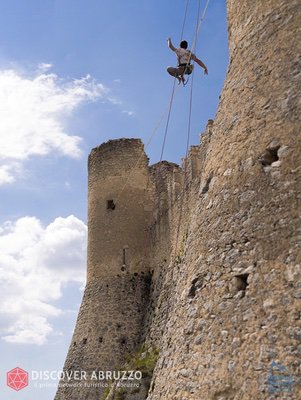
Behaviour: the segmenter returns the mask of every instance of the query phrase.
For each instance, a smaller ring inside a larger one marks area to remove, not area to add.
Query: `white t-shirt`
[[[181,48],[177,48],[175,52],[177,56],[178,60],[178,64],[186,64],[190,62],[191,60],[191,52],[189,50]]]

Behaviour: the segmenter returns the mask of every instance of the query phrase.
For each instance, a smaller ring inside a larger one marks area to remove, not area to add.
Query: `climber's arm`
[[[207,75],[208,74],[208,70],[205,64],[200,60],[193,54],[192,54],[191,58],[201,67],[204,69],[204,73]]]
[[[176,49],[173,45],[171,41],[171,38],[168,38],[167,43],[168,41],[168,46],[171,50],[175,52],[176,50]]]

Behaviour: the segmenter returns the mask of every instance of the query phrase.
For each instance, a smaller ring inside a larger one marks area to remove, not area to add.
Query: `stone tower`
[[[124,355],[137,349],[142,331],[142,323],[149,284],[147,248],[147,228],[152,210],[151,191],[148,170],[148,161],[141,141],[137,139],[122,139],[107,142],[91,151],[88,163],[88,262],[87,283],[75,330],[64,368],[66,370],[103,371],[111,371],[124,364]],[[65,388],[58,391],[56,399],[84,398],[89,399],[99,399],[103,390],[99,388]]]
[[[147,233],[146,228],[151,220],[152,206],[148,167],[148,160],[145,154],[141,140],[121,139],[108,142],[93,150],[89,156],[88,167],[89,174],[88,183],[88,272],[87,279],[88,283],[105,279],[103,278],[145,273],[148,271],[149,267],[146,255],[147,243]]]

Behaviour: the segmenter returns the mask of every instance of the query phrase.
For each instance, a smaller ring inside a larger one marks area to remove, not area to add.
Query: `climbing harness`
[[[183,73],[177,77],[179,80],[179,85],[182,81],[184,87],[185,86],[186,86],[189,81],[189,75],[191,75],[194,69],[194,64],[188,63],[184,63],[186,64],[180,64],[179,63],[178,68],[184,67],[185,68]],[[188,75],[187,79],[186,81],[184,75]]]
[[[193,72],[194,68],[194,65],[190,63],[186,64],[186,63],[184,64],[179,64],[178,67],[185,67],[184,74],[189,75]]]

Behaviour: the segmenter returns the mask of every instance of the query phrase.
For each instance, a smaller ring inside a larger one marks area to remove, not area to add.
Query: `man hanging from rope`
[[[195,61],[198,65],[204,69],[205,76],[208,74],[208,70],[205,64],[200,60],[189,50],[187,50],[188,44],[186,40],[181,41],[179,48],[175,48],[172,43],[170,38],[168,38],[168,45],[171,50],[175,52],[178,60],[178,67],[168,67],[167,72],[172,76],[177,78],[180,85],[181,81],[185,86],[185,80],[184,75],[191,75],[194,66],[190,62],[191,60]]]

